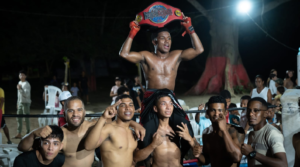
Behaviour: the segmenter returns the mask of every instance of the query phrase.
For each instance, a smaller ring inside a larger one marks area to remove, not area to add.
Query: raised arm
[[[192,41],[192,45],[193,47],[182,51],[180,58],[184,60],[190,60],[194,58],[200,54],[204,51],[204,49],[200,40],[198,36],[195,32],[191,22],[191,18],[189,17],[185,17],[184,15],[184,22],[180,23],[185,27],[186,31],[187,32],[188,32],[190,36]]]
[[[52,129],[48,126],[44,126],[46,127],[39,128],[34,130],[28,134],[23,137],[20,142],[18,146],[18,150],[24,152],[29,151],[32,147],[34,143],[36,137],[41,137],[45,138],[51,134],[52,133]]]
[[[131,46],[133,41],[133,39],[137,33],[140,29],[140,27],[136,21],[132,21],[131,23],[130,21],[130,30],[131,28],[129,35],[121,48],[120,52],[119,53],[120,56],[133,63],[138,63],[144,60],[144,54],[143,56],[142,52],[134,52],[129,50],[131,50]]]
[[[100,146],[105,139],[109,136],[109,130],[102,130],[105,124],[106,120],[106,119],[113,118],[116,114],[117,113],[116,108],[121,102],[120,100],[113,105],[106,108],[103,114],[99,119],[95,125],[90,132],[89,132],[85,141],[85,149],[89,151],[93,150]]]
[[[231,127],[228,131],[226,122],[225,115],[221,114],[219,119],[218,122],[220,130],[221,131],[223,135],[223,139],[225,144],[226,149],[230,156],[231,156],[234,163],[237,163],[241,161],[242,155],[239,143],[237,137],[238,139],[238,136],[230,133],[234,133],[234,132],[228,132],[233,129]]]

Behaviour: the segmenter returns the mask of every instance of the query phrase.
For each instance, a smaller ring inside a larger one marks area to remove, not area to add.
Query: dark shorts
[[[82,88],[82,95],[84,96],[88,95],[88,88]]]
[[[6,125],[5,121],[3,116],[2,115],[1,126],[2,130]]]

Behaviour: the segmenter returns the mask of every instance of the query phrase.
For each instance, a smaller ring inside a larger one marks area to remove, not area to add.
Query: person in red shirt
[[[59,96],[59,100],[62,106],[62,108],[59,114],[62,115],[64,114],[64,104],[66,100],[70,97],[72,97],[71,93],[68,91],[63,91]],[[61,127],[65,125],[66,124],[66,120],[65,117],[60,117],[58,122],[58,126]]]

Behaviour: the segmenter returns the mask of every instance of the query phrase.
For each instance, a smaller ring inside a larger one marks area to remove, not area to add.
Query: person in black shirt
[[[145,94],[145,89],[143,85],[141,83],[140,78],[137,74],[137,76],[135,76],[134,81],[135,79],[134,87],[133,85],[133,90],[137,92],[141,101],[143,100],[144,92]]]
[[[89,100],[88,91],[89,93],[88,78],[86,75],[84,71],[83,71],[79,81],[79,87],[83,97],[84,100],[84,98],[86,99],[86,103],[89,104],[90,104]]]
[[[59,154],[59,152],[63,147],[62,141],[64,136],[61,128],[55,125],[50,125],[36,130],[32,133],[39,133],[42,137],[35,140],[39,143],[38,145],[38,149],[26,152],[23,153],[16,157],[13,167],[62,167],[64,163],[65,159],[65,157],[63,154]]]
[[[135,109],[138,112],[140,112],[141,106],[141,102],[140,98],[137,93],[137,92],[134,91],[133,88],[134,83],[133,82],[131,79],[127,78],[126,80],[125,78],[124,85],[127,89],[128,87],[129,93],[129,94],[132,98],[134,103]]]

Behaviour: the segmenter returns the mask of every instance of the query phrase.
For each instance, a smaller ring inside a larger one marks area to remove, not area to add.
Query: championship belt
[[[172,21],[177,20],[183,20],[183,17],[180,9],[166,4],[161,2],[155,2],[149,6],[141,12],[136,15],[136,19],[135,19],[139,24],[140,25],[147,24],[152,26],[159,27],[159,28],[164,27],[164,26]]]

